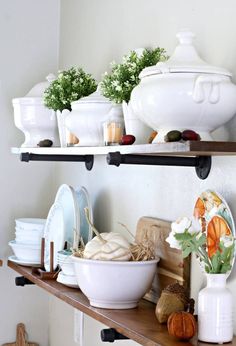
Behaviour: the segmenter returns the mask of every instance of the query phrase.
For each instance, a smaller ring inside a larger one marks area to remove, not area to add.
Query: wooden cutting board
[[[39,346],[38,344],[30,342],[27,341],[27,338],[25,329],[25,325],[23,323],[19,323],[17,326],[17,331],[16,342],[10,343],[6,343],[1,346]]]
[[[168,236],[171,230],[171,222],[149,217],[141,217],[138,222],[136,232],[136,242],[145,242],[145,239],[151,239],[155,245],[156,255],[161,258],[158,264],[157,272],[153,282],[151,290],[145,295],[145,299],[156,303],[159,297],[161,292],[167,285],[178,282],[184,286],[189,294],[190,290],[190,257],[183,259],[181,251],[170,247],[168,243],[165,240]]]

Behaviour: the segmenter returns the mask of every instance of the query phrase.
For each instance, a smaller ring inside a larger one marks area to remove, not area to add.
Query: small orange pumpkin
[[[197,325],[196,321],[194,317],[191,313],[182,311],[180,312],[173,312],[169,317],[167,323],[168,331],[170,335],[176,337],[177,339],[184,340],[188,340],[192,338],[195,334],[197,330]]]
[[[207,244],[208,254],[210,258],[214,255],[219,248],[220,238],[221,236],[226,235],[230,235],[231,231],[226,221],[221,217],[217,215],[211,219],[211,220],[208,225],[207,230]]]

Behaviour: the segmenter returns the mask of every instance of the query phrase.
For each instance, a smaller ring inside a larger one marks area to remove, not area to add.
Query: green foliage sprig
[[[187,229],[184,233],[175,234],[175,238],[178,240],[180,245],[183,252],[183,258],[187,257],[191,253],[195,252],[199,258],[202,263],[204,263],[206,273],[216,274],[219,273],[227,273],[232,267],[232,259],[234,255],[234,242],[232,242],[232,245],[226,247],[223,241],[220,241],[219,245],[219,249],[213,254],[211,258],[208,255],[206,249],[206,234],[199,232],[200,233],[190,234]]]
[[[102,94],[108,98],[112,101],[116,103],[122,103],[122,101],[129,102],[131,93],[135,86],[139,84],[140,80],[139,75],[142,70],[146,67],[151,66],[156,64],[160,61],[165,61],[168,57],[166,54],[165,49],[158,47],[154,49],[144,49],[141,54],[135,51],[131,51],[130,54],[123,56],[122,63],[118,64],[114,62],[111,63],[111,73],[105,73],[100,84]]]
[[[166,240],[172,248],[176,248],[182,251],[184,258],[189,256],[191,253],[195,253],[200,261],[204,268],[206,273],[214,274],[225,273],[229,272],[232,267],[233,262],[234,258],[235,242],[233,234],[225,235],[220,236],[216,245],[215,251],[210,256],[208,252],[208,244],[207,237],[206,233],[202,231],[200,224],[197,220],[191,220],[186,217],[181,218],[171,224],[171,232]]]
[[[82,68],[75,68],[73,67],[68,70],[63,71],[59,71],[58,78],[51,83],[49,87],[45,90],[44,95],[44,103],[49,109],[57,110],[61,111],[65,109],[71,110],[71,102],[75,101],[83,97],[87,96],[96,91],[97,84],[94,78],[89,74],[85,73]]]

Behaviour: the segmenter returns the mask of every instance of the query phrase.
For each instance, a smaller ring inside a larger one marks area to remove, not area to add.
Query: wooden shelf
[[[142,299],[137,309],[123,310],[110,310],[94,308],[91,307],[87,299],[80,290],[69,288],[53,280],[42,280],[36,275],[31,273],[31,268],[20,266],[8,260],[8,266],[20,274],[48,292],[81,311],[111,328],[115,328],[118,332],[124,335],[142,345],[149,346],[202,346],[213,345],[210,344],[198,342],[196,338],[188,342],[177,341],[168,335],[166,326],[159,324],[155,316],[155,305]],[[233,342],[226,344],[236,346],[236,338],[234,338]]]
[[[172,155],[195,156],[213,156],[236,155],[236,142],[225,142],[203,141],[188,141],[183,143],[179,142],[163,143],[134,145],[124,146],[114,146],[92,147],[83,147],[77,146],[63,148],[59,147],[41,148],[37,147],[33,148],[12,148],[12,153],[16,154],[27,153],[51,155],[106,155],[110,152],[114,152],[118,151],[122,154],[133,154],[156,155]]]

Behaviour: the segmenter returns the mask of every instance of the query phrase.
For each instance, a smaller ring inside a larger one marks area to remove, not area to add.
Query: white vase
[[[209,342],[222,344],[223,343],[232,341],[233,337],[233,301],[231,292],[226,288],[226,284],[227,274],[207,274],[207,286],[199,292],[198,301],[198,340],[205,342]]]
[[[127,104],[124,100],[122,104],[124,118],[126,134],[130,134],[134,136],[135,136],[136,140],[135,139],[135,144],[144,144],[148,143],[149,138],[153,130],[141,121],[135,114],[129,103]]]

